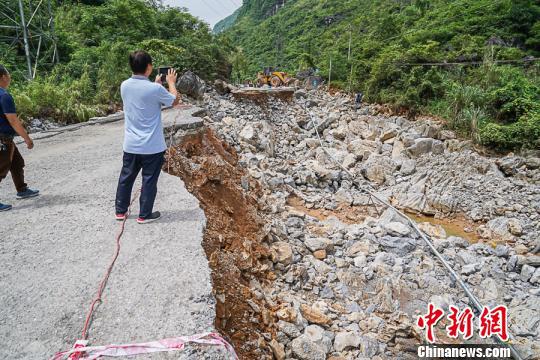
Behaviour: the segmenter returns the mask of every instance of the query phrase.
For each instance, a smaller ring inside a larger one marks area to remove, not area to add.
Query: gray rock
[[[393,138],[397,136],[399,131],[399,126],[396,126],[398,125],[392,123],[388,123],[385,127],[381,135],[380,140],[381,141],[383,142]]]
[[[326,334],[325,330],[321,327],[317,325],[308,325],[304,331],[304,335],[305,335],[314,343],[320,346],[324,349],[326,353],[330,352],[332,346],[332,342],[330,338]]]
[[[283,321],[284,320],[279,320],[277,324],[278,329],[281,331],[291,338],[295,338],[300,336],[302,333],[298,330],[297,326],[291,323]]]
[[[499,257],[509,257],[510,253],[510,250],[508,246],[504,245],[497,245],[495,249],[495,254]]]
[[[537,267],[534,273],[529,280],[530,283],[535,284],[540,284],[540,266],[538,269]]]
[[[365,255],[363,254],[361,254],[354,258],[354,265],[359,268],[362,268],[367,265],[367,259]]]
[[[185,72],[177,81],[177,89],[182,93],[188,95],[197,99],[201,99],[205,92],[205,84],[197,75],[190,71]]]
[[[367,140],[361,139],[355,139],[348,144],[347,149],[349,152],[356,156],[358,160],[366,159],[373,153],[377,153],[379,150],[379,144],[374,141]]]
[[[407,150],[411,155],[411,156],[415,157],[431,152],[432,150],[433,143],[434,139],[430,138],[419,138],[414,140],[414,144],[411,146],[407,148]]]
[[[445,141],[446,140],[451,140],[456,138],[456,134],[453,131],[449,130],[441,130],[439,133],[438,139],[441,140]]]
[[[443,154],[445,149],[444,144],[442,141],[438,140],[434,140],[432,146],[432,150],[431,150],[433,154]]]
[[[535,170],[540,168],[540,158],[536,157],[530,157],[525,159],[525,164],[527,168],[531,170]]]
[[[304,334],[297,338],[292,341],[291,344],[292,353],[297,357],[302,360],[326,360],[326,351],[322,346],[317,344],[310,340],[309,336]]]
[[[497,160],[496,163],[500,170],[507,176],[512,176],[516,174],[518,170],[517,170],[519,167],[523,165],[523,159],[517,157],[510,156]]]
[[[255,137],[255,131],[252,125],[250,124],[249,124],[245,126],[239,134],[240,138],[246,141],[251,142]]]
[[[306,246],[310,251],[314,252],[318,250],[330,250],[333,248],[333,244],[331,240],[324,238],[307,238],[304,242]]]
[[[512,320],[510,326],[510,331],[512,331],[514,336],[532,336],[534,337],[538,335],[538,329],[540,325],[540,314],[538,310],[540,307],[540,297],[534,296],[528,298],[528,301],[517,306],[509,306],[508,312]]]
[[[305,104],[306,108],[311,108],[316,107],[320,104],[318,102],[312,99],[308,99],[310,100],[307,100]]]
[[[294,97],[297,99],[306,98],[307,96],[307,92],[305,90],[301,89],[300,89],[296,91],[295,90]]]
[[[217,78],[214,82],[214,87],[219,94],[223,95],[231,92],[231,88],[229,84],[222,80],[218,79]]]
[[[416,170],[416,161],[412,159],[408,159],[403,161],[401,166],[400,173],[405,176],[412,175]]]
[[[464,265],[461,270],[461,274],[466,275],[471,275],[475,273],[479,270],[479,264],[466,264],[468,265]]]
[[[479,263],[478,258],[471,252],[467,250],[459,250],[456,256],[456,260],[462,265],[472,264]]]
[[[385,236],[379,240],[380,245],[386,250],[390,251],[397,254],[401,256],[406,255],[415,249],[416,245],[415,241],[409,238]]]
[[[376,155],[372,154],[364,164],[361,170],[362,175],[371,181],[379,185],[383,184],[389,176],[391,176],[395,168],[395,163],[388,157],[380,155]]]
[[[539,267],[540,265],[540,256],[538,255],[529,255],[531,256],[518,257],[518,264],[526,264],[535,267]]]
[[[370,359],[374,359],[374,358],[377,354],[379,351],[379,344],[377,340],[368,336],[361,336],[360,339],[360,346],[361,352],[366,358]]]
[[[505,240],[509,240],[513,239],[513,236],[509,229],[510,229],[510,224],[509,226],[510,220],[505,217],[498,217],[491,220],[486,224],[486,228],[490,231],[492,236]],[[513,224],[514,230],[512,231],[517,232],[519,224],[514,222]]]
[[[333,270],[332,269],[329,265],[324,262],[317,259],[310,255],[311,256],[308,256],[304,257],[308,259],[308,260],[318,273],[322,274],[326,274]]]
[[[526,264],[527,265],[523,265],[520,276],[521,280],[525,282],[529,281],[535,272],[536,269],[535,268],[531,266]]]
[[[391,235],[402,236],[410,235],[411,231],[410,227],[400,222],[391,222],[383,225],[384,229]]]
[[[361,340],[359,335],[348,331],[344,331],[336,334],[334,341],[334,349],[339,352],[343,351],[347,349],[359,347]]]
[[[340,115],[339,113],[331,112],[322,122],[321,121],[317,127],[318,132],[321,133],[332,124],[340,119]]]

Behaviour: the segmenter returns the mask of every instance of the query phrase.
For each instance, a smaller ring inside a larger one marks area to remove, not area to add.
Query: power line
[[[430,63],[405,63],[397,64],[400,66],[439,66],[462,65],[480,65],[487,62],[482,61],[470,61],[468,62],[452,62]],[[519,59],[509,60],[497,60],[489,61],[486,63],[496,63],[494,64],[503,63],[501,64],[510,63],[522,63],[535,62],[540,60],[540,58],[536,58],[532,57],[532,58]]]
[[[223,16],[221,15],[223,14],[219,14],[217,10],[212,6],[208,4],[206,0],[202,0],[202,1],[205,5],[208,8],[216,15],[219,17]]]
[[[235,0],[229,0],[229,2],[233,4],[235,7],[236,8],[240,7],[241,6],[243,5],[239,5]]]
[[[392,40],[396,38],[401,37],[414,32],[416,32],[420,29],[413,29],[406,31],[391,37],[384,39],[380,41],[385,41]],[[469,14],[471,10],[472,11],[477,12],[475,11],[480,10],[488,7],[489,6],[494,5],[490,2],[489,4],[472,9],[469,9]],[[463,16],[465,14],[459,13],[461,14],[457,14],[454,16],[445,18],[445,22],[447,22],[450,20],[454,20],[458,18],[459,16]],[[496,5],[498,5],[499,4],[494,4]],[[373,35],[373,32],[372,34],[369,35]]]

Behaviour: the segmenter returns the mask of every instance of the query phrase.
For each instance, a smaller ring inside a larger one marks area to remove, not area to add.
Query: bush
[[[55,81],[54,76],[36,79],[23,88],[17,88],[13,89],[13,93],[19,114],[24,122],[33,117],[50,118],[63,123],[70,123],[86,121],[88,118],[106,113],[106,106],[90,104],[84,102],[84,98],[89,89],[84,88],[88,85],[87,76],[83,74],[80,80],[73,81],[69,83],[64,81]]]
[[[506,149],[527,148],[533,148],[540,149],[540,110],[535,110],[525,114],[516,122],[508,125],[504,125],[495,123],[488,123],[480,129],[480,135],[481,143],[490,146],[502,147]]]

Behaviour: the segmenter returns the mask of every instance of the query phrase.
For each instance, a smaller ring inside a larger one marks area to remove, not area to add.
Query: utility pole
[[[17,1],[19,4],[20,18],[23,31],[24,46],[26,59],[27,61],[28,79],[32,79],[33,78],[32,73],[32,68],[28,38],[28,29],[25,22],[24,14],[24,10],[22,2],[22,0]]]
[[[332,55],[330,55],[329,73],[328,90],[330,90],[331,83],[332,67]]]
[[[59,62],[59,57],[57,45],[57,40],[54,31],[54,13],[51,4],[51,0],[15,0],[9,4],[2,2],[0,9],[0,24],[11,23],[10,25],[0,25],[2,32],[0,39],[8,45],[8,48],[15,49],[23,47],[26,60],[26,65],[27,79],[30,80],[35,77],[39,66],[46,66],[50,67]],[[25,16],[29,14],[28,18]]]
[[[51,0],[48,0],[48,12],[50,17],[49,21],[50,25],[50,29],[51,35],[53,39],[53,52],[52,59],[53,63],[55,62],[58,64],[60,60],[59,57],[56,38],[54,29],[55,25],[54,22],[54,18],[51,6]]]
[[[351,70],[349,80],[349,91],[350,93],[352,89],[352,85],[353,69],[353,64],[351,64]]]
[[[352,35],[352,27],[353,26],[349,25],[349,37],[348,54],[348,61],[352,60],[351,59],[351,51]]]

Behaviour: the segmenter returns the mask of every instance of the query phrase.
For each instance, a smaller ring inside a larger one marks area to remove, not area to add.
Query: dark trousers
[[[24,180],[24,168],[25,164],[24,160],[13,141],[9,139],[0,139],[0,143],[4,145],[5,150],[0,150],[0,182],[5,179],[8,173],[10,172],[17,192],[22,192],[27,189],[27,185]]]
[[[123,159],[123,165],[119,179],[116,197],[116,214],[123,214],[127,212],[131,200],[131,196],[133,185],[142,168],[142,188],[140,198],[140,210],[139,217],[146,218],[153,213],[153,207],[157,192],[157,183],[164,160],[164,152],[149,155],[137,154],[133,154],[124,152]]]

